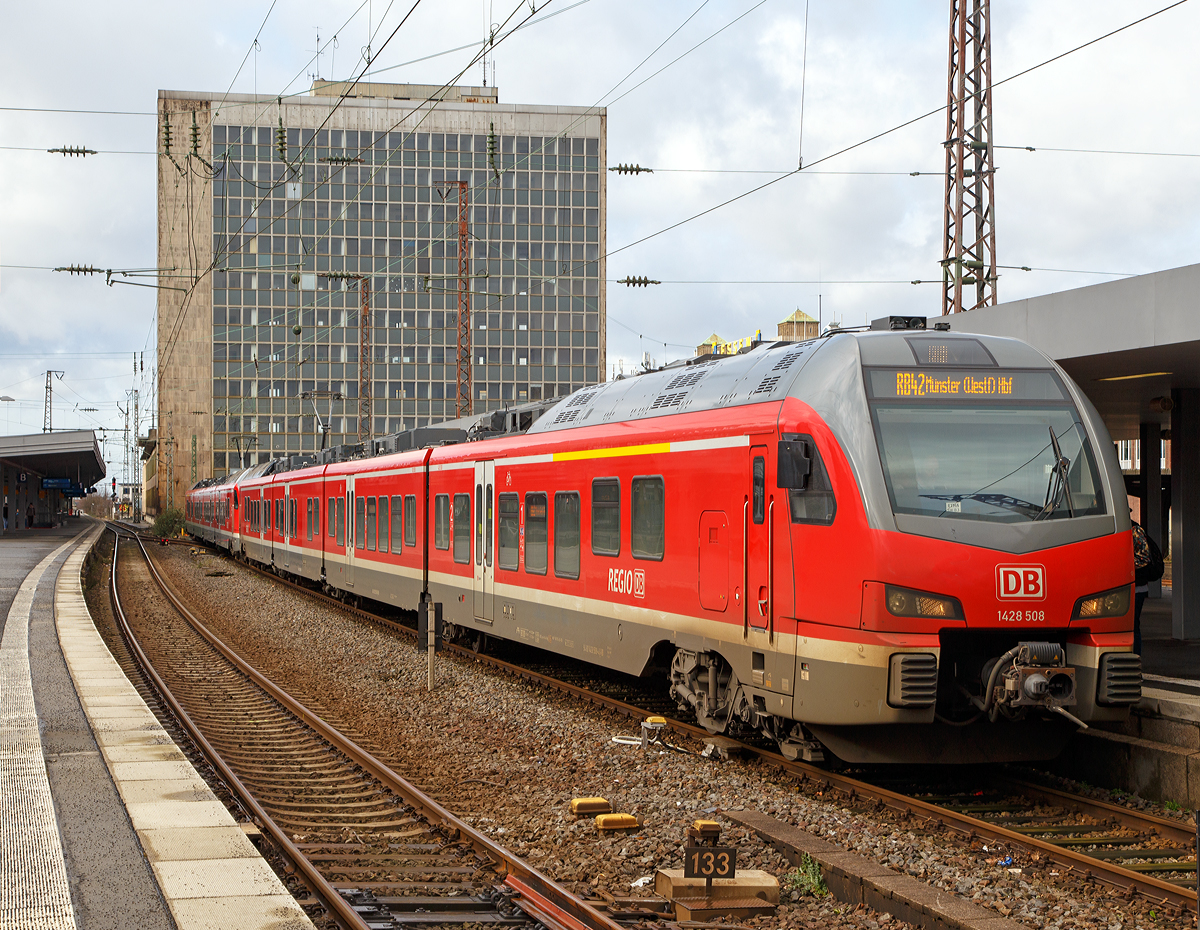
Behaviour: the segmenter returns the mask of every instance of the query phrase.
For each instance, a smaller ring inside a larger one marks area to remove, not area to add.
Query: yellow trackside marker
[[[557,462],[602,458],[619,457],[667,453],[671,451],[671,443],[655,443],[632,446],[616,447],[604,449],[582,450],[554,453],[553,460]]]
[[[607,799],[600,797],[573,798],[570,803],[570,810],[572,814],[581,815],[595,815],[612,813],[612,805]]]
[[[633,815],[621,813],[609,813],[596,816],[596,824],[599,830],[604,831],[638,829],[641,825]]]

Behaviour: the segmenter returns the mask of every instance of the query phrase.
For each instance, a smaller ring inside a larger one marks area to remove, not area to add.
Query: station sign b
[[[996,597],[1001,600],[1045,600],[1046,594],[1045,566],[1040,564],[1026,564],[1022,565],[996,565]]]

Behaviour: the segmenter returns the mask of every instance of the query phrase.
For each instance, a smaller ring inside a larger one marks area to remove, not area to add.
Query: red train
[[[187,527],[193,535],[346,596],[414,608],[422,597],[443,604],[448,636],[469,643],[497,636],[635,674],[669,679],[672,695],[711,731],[756,729],[776,740],[787,755],[859,762],[968,762],[1052,757],[1081,722],[1121,719],[1141,696],[1140,658],[1132,653],[1132,547],[1123,480],[1112,442],[1095,409],[1064,372],[1034,348],[1015,340],[925,330],[921,318],[887,318],[872,331],[839,333],[806,343],[765,345],[735,357],[703,359],[587,388],[561,401],[523,433],[293,468],[276,461],[196,486],[188,495]]]

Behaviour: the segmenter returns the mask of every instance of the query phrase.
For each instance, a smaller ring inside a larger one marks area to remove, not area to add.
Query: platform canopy
[[[0,437],[0,461],[13,469],[32,473],[42,478],[59,478],[68,479],[79,487],[87,488],[105,477],[106,469],[96,433],[87,429]]]

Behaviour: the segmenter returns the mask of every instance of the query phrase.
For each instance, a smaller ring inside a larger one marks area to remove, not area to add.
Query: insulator
[[[171,144],[172,140],[171,133],[171,126],[168,114],[164,112],[163,138],[164,144],[164,152],[167,156],[171,156]]]
[[[630,174],[653,173],[653,169],[643,167],[637,164],[630,165],[626,164],[621,164],[611,167],[607,170],[614,171],[620,174]]]
[[[287,163],[287,142],[286,131],[280,118],[278,126],[276,130],[276,147],[281,161]]]
[[[191,146],[192,154],[199,155],[199,128],[197,123],[195,111],[193,109],[192,114],[191,137]]]
[[[661,283],[660,281],[648,278],[647,276],[629,276],[617,282],[632,287],[645,287],[652,284],[656,285]]]

